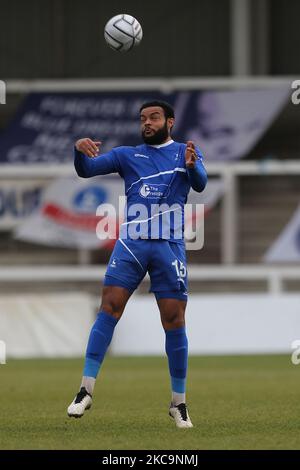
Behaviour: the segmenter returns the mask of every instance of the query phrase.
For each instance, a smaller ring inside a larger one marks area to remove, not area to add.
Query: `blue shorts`
[[[147,272],[149,273],[151,283],[150,292],[154,293],[157,299],[164,298],[175,298],[181,300],[187,300],[187,273],[185,248],[184,244],[180,244],[160,239],[139,239],[133,240],[129,239],[123,240],[119,239],[116,243],[109,261],[104,281],[105,286],[112,285],[123,287],[132,292],[138,287]]]

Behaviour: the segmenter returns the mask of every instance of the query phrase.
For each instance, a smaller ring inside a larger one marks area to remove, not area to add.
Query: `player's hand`
[[[88,138],[83,138],[78,140],[77,140],[75,144],[76,149],[82,153],[90,157],[95,157],[99,155],[99,146],[101,145],[101,141],[94,141]]]
[[[198,159],[194,143],[191,141],[187,141],[187,145],[185,153],[185,157],[186,167],[189,168],[194,168],[196,164],[196,160]]]

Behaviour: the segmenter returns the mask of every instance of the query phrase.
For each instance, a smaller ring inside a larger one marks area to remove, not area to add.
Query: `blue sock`
[[[179,393],[185,393],[186,381],[187,368],[188,356],[188,342],[185,327],[183,327],[178,329],[165,331],[166,335],[166,343],[165,347],[168,358],[169,368],[171,379],[172,392]]]
[[[83,376],[96,378],[99,371],[104,358],[105,354],[110,343],[113,335],[114,329],[118,321],[113,316],[101,311],[98,315],[96,320],[91,330],[87,347],[86,354]]]

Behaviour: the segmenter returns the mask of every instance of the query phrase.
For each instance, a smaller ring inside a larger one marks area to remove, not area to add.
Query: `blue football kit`
[[[151,283],[150,291],[154,293],[157,300],[164,298],[172,298],[187,301],[187,274],[184,235],[184,208],[190,188],[200,192],[206,187],[207,177],[200,151],[196,148],[197,158],[194,168],[187,168],[185,160],[186,144],[170,141],[160,145],[143,144],[135,147],[125,146],[116,148],[98,157],[90,158],[75,149],[75,167],[78,175],[85,178],[112,173],[117,173],[123,178],[127,200],[123,222],[120,229],[120,234],[110,258],[103,285],[124,287],[130,292],[134,292],[148,271]],[[101,309],[91,330],[87,346],[81,388],[68,409],[68,416],[79,418],[91,407],[94,385],[119,319],[119,314]],[[188,414],[185,397],[188,356],[188,342],[185,325],[179,327],[173,322],[169,322],[171,326],[165,327],[165,350],[168,357],[168,361],[172,392],[169,414],[175,421],[177,427],[193,427]]]
[[[202,192],[208,182],[200,150],[196,148],[197,158],[195,168],[186,168],[185,161],[186,145],[171,140],[161,145],[143,144],[135,147],[127,146],[117,147],[108,152],[92,159],[75,149],[75,167],[78,175],[85,178],[112,173],[118,173],[124,181],[127,201],[119,238],[116,243],[108,264],[104,284],[124,287],[131,292],[135,290],[148,271],[150,277],[151,285],[150,291],[154,293],[157,299],[164,298],[175,298],[187,301],[187,273],[184,234],[184,207],[191,187],[198,192]]]

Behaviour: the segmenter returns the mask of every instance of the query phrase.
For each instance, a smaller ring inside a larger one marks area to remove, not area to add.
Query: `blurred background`
[[[138,111],[140,104],[151,98],[161,98],[174,104],[176,116],[174,138],[183,141],[193,139],[203,151],[210,182],[202,195],[190,194],[194,201],[205,204],[204,245],[202,249],[188,251],[190,278],[190,298],[187,317],[191,354],[291,353],[291,344],[300,334],[299,296],[300,278],[300,172],[299,107],[292,102],[292,84],[300,75],[299,0],[189,0],[177,5],[164,0],[148,3],[138,1],[56,0],[1,0],[0,75],[6,86],[6,100],[0,107],[0,339],[6,342],[7,357],[76,357],[84,354],[88,333],[100,302],[102,282],[113,244],[100,242],[95,235],[97,206],[104,202],[117,203],[124,187],[117,175],[81,180],[76,176],[73,166],[73,146],[76,139],[87,136],[103,140],[103,151],[119,145],[137,145],[140,141]],[[163,354],[163,335],[154,298],[148,293],[149,284],[146,278],[130,302],[111,346],[111,354]],[[124,10],[140,20],[144,35],[141,45],[129,53],[116,53],[104,42],[103,29],[108,19]],[[136,333],[135,342],[128,333],[133,323]]]

